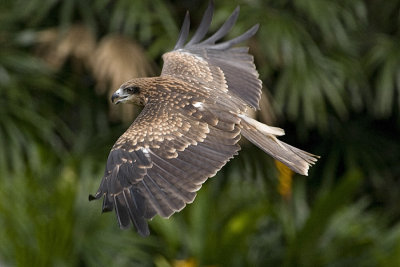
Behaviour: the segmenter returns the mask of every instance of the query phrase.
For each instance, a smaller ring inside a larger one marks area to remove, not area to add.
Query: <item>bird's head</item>
[[[140,80],[138,79],[133,79],[121,85],[119,89],[114,92],[111,98],[112,103],[116,104],[123,103],[131,103],[139,105],[144,105],[144,101],[143,92],[144,86]]]

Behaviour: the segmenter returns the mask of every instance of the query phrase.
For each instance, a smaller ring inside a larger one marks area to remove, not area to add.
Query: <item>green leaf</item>
[[[322,234],[326,229],[332,217],[350,201],[359,187],[362,180],[362,174],[357,170],[352,170],[345,175],[342,180],[331,192],[317,200],[307,220],[298,232],[294,240],[289,244],[288,251],[288,255],[286,259],[286,266],[296,265],[301,266],[308,266],[318,260],[316,254]]]

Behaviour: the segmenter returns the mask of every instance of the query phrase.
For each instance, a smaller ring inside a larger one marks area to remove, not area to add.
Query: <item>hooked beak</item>
[[[124,94],[123,90],[120,87],[111,97],[111,102],[114,104],[119,104],[119,103],[124,101],[129,95],[130,94]]]

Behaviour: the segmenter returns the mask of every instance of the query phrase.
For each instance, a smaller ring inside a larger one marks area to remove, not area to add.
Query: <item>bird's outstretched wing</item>
[[[204,39],[211,23],[214,8],[213,1],[211,1],[203,17],[199,27],[189,42],[186,43],[190,26],[189,13],[186,14],[180,34],[174,50],[163,55],[164,63],[161,75],[170,75],[192,83],[212,89],[221,90],[228,90],[229,93],[237,97],[249,106],[255,109],[259,109],[259,102],[261,95],[262,82],[258,78],[259,75],[254,64],[253,56],[248,53],[248,47],[231,47],[246,40],[253,36],[257,32],[259,24],[257,24],[241,35],[233,39],[217,43],[221,39],[227,35],[235,23],[239,13],[239,7],[236,8],[219,30],[209,37]]]
[[[189,95],[175,94],[172,101],[165,99],[148,103],[140,114],[127,131],[116,142],[109,155],[104,176],[97,192],[91,199],[97,199],[103,197],[103,211],[109,211],[115,208],[120,228],[128,228],[131,221],[141,235],[149,235],[147,220],[158,214],[166,218],[184,208],[187,203],[191,203],[194,199],[196,194],[206,179],[212,176],[231,158],[236,154],[240,147],[237,143],[240,138],[240,130],[238,126],[238,118],[230,114],[227,107],[215,105],[215,100],[197,96],[195,94]]]
[[[155,101],[148,102],[141,113],[126,132],[117,140],[109,155],[104,176],[97,192],[91,199],[103,198],[103,211],[115,210],[121,228],[127,228],[132,222],[141,235],[149,235],[147,220],[158,214],[164,217],[168,217],[194,200],[196,193],[207,178],[211,177],[231,158],[236,154],[240,147],[237,143],[240,138],[240,118],[236,115],[249,107],[257,108],[261,93],[261,84],[251,56],[246,47],[232,48],[232,46],[249,38],[257,32],[258,24],[240,36],[228,41],[215,43],[227,34],[234,24],[239,12],[238,7],[218,31],[210,37],[201,42],[209,27],[213,12],[213,4],[211,1],[198,29],[191,40],[185,45],[189,27],[189,19],[187,14],[175,50],[163,55],[164,65],[160,79],[171,77],[172,83],[160,84],[158,90],[161,96],[165,90],[164,97],[160,97]]]

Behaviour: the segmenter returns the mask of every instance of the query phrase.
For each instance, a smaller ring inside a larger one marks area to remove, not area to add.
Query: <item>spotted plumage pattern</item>
[[[132,223],[142,236],[149,235],[148,220],[158,214],[163,217],[168,217],[184,208],[187,203],[191,203],[204,182],[218,172],[240,149],[238,142],[242,135],[276,159],[282,162],[296,172],[306,175],[310,165],[317,161],[315,156],[280,141],[275,137],[285,134],[282,129],[263,124],[245,115],[247,108],[258,109],[262,86],[252,58],[247,47],[232,47],[254,36],[258,28],[256,25],[238,37],[218,43],[230,30],[234,25],[239,13],[238,7],[216,33],[203,40],[209,28],[213,14],[213,2],[211,1],[197,30],[189,42],[186,43],[189,31],[189,13],[187,13],[175,49],[163,55],[164,63],[161,75],[157,77],[133,79],[125,83],[112,95],[113,103],[131,103],[145,106],[128,130],[117,141],[112,148],[108,158],[104,175],[97,193],[88,199],[98,199],[103,197],[103,211],[115,210],[120,228],[128,228]]]

